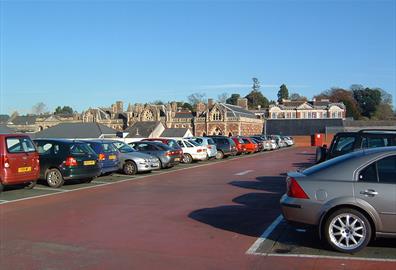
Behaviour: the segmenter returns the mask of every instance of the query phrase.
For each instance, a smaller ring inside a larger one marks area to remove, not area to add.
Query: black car
[[[364,129],[357,132],[341,132],[336,134],[333,139],[329,148],[325,146],[318,147],[316,153],[316,162],[319,163],[329,159],[349,153],[358,150],[366,148],[370,148],[392,146],[396,146],[396,130],[367,129]]]
[[[206,136],[212,138],[215,143],[217,148],[217,152],[216,159],[221,159],[225,157],[237,155],[238,151],[235,143],[232,139],[224,136]]]
[[[98,156],[86,143],[69,140],[53,139],[38,139],[34,141],[38,149],[40,164],[40,179],[45,179],[49,187],[58,188],[62,186],[66,180],[77,179],[85,180],[85,182],[89,182],[96,177],[100,175],[101,171],[101,168],[98,161]]]

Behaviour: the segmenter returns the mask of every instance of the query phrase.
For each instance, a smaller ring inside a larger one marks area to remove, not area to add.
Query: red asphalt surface
[[[395,269],[395,263],[387,263],[309,258],[272,257],[248,255],[244,254],[261,234],[280,213],[279,199],[285,189],[284,178],[280,174],[298,167],[309,161],[313,148],[293,148],[291,149],[222,162],[200,167],[166,173],[111,185],[53,195],[0,205],[0,269],[68,269],[271,269],[275,270],[280,269]],[[253,172],[240,176],[234,175],[248,170]]]

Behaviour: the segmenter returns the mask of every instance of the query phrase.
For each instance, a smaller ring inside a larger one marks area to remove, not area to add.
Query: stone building
[[[318,100],[314,100],[310,101],[297,101],[283,100],[280,104],[270,105],[268,112],[268,119],[327,119],[331,118],[332,119],[336,118],[343,119],[346,117],[346,106],[342,103],[333,103],[326,99]]]
[[[68,115],[70,114],[58,114],[56,115],[50,114],[46,115],[23,115],[21,116],[17,115],[10,117],[7,121],[7,126],[18,132],[29,133],[38,132],[61,123],[75,123],[82,122],[79,114]]]
[[[194,135],[211,135],[216,134],[231,135],[249,135],[261,133],[263,128],[263,120],[257,118],[254,113],[247,110],[247,99],[240,99],[238,102],[239,106],[213,102],[210,98],[207,104],[201,103],[197,104],[195,112],[188,111],[177,107],[177,103],[173,103],[164,105],[142,104],[128,105],[127,111],[123,111],[123,107],[122,102],[118,102],[109,108],[102,108],[90,109],[82,114],[83,122],[98,122],[118,130],[123,130],[140,122],[159,122],[163,124],[165,128],[175,128],[188,129],[192,131]]]

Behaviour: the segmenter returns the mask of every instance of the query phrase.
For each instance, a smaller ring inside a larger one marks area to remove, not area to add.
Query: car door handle
[[[369,190],[361,191],[360,194],[367,196],[372,197],[379,194],[377,193],[379,192],[374,191],[376,190],[368,189]]]

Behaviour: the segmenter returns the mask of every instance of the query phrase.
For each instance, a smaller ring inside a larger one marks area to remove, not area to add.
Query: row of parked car
[[[195,137],[179,139],[159,138],[151,138],[129,143],[117,140],[82,140],[60,139],[36,139],[32,141],[29,136],[21,134],[0,134],[0,192],[5,185],[26,184],[26,188],[33,188],[39,178],[52,188],[60,188],[67,180],[79,180],[83,182],[89,182],[99,176],[120,172],[128,175],[173,167],[178,164],[211,159],[221,159],[232,155],[256,153],[260,151],[277,149],[281,147],[294,145],[292,138],[288,137],[259,135],[248,137],[229,137],[221,136]]]

